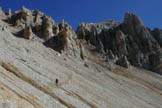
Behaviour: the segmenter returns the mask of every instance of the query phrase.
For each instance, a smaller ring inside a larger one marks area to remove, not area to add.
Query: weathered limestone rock
[[[42,39],[43,37],[46,41],[47,40],[53,36],[54,36],[53,31],[53,23],[51,18],[46,16],[45,16],[42,23],[42,26],[43,30],[42,28],[43,33],[42,34]]]
[[[33,38],[33,34],[32,30],[30,26],[26,26],[24,30],[23,29],[23,34],[22,34],[25,39],[29,39],[29,40]]]
[[[32,35],[37,36],[43,39],[42,41],[46,44],[45,45],[50,47],[59,52],[63,52],[68,55],[77,56],[81,55],[80,54],[80,49],[78,44],[77,46],[77,37],[75,32],[73,31],[71,26],[63,21],[62,23],[58,24],[55,23],[51,17],[47,16],[43,13],[38,10],[30,10],[24,7],[22,9],[16,12],[11,15],[11,18],[9,18],[9,23],[13,24],[15,26],[20,29],[15,35],[16,35],[19,37],[20,35],[27,39],[30,39],[34,36]],[[24,30],[21,32],[22,28]],[[25,26],[28,25],[28,27]]]
[[[152,54],[156,53],[160,61],[158,62],[160,63],[162,62],[160,58],[162,53],[161,46],[161,30],[157,29],[153,30],[145,27],[143,23],[139,17],[131,13],[126,13],[124,17],[124,21],[121,23],[116,22],[112,20],[96,24],[92,23],[89,24],[83,23],[78,27],[76,33],[72,29],[65,21],[59,24],[54,23],[54,21],[49,17],[37,10],[30,10],[24,7],[22,9],[12,14],[9,22],[18,27],[24,28],[23,37],[27,39],[31,39],[34,33],[35,35],[44,39],[44,45],[48,46],[61,53],[68,55],[76,56],[80,56],[84,53],[83,55],[90,55],[85,53],[85,51],[94,54],[94,58],[98,58],[105,59],[109,62],[111,54],[113,54],[114,58],[110,60],[115,62],[125,56],[131,65],[144,68],[149,69],[153,68],[152,63],[156,61],[153,58],[151,62],[149,58]],[[86,46],[81,44],[85,44],[83,41],[86,41]],[[25,25],[29,25],[29,28],[26,28]],[[108,53],[110,50],[112,53]],[[33,29],[33,34],[32,32]]]
[[[114,60],[112,61],[116,61],[115,59],[117,59],[120,61],[121,58],[126,57],[130,64],[138,67],[142,67],[148,69],[149,69],[153,66],[149,65],[153,63],[149,60],[149,56],[154,53],[157,53],[157,55],[159,59],[159,63],[161,63],[162,51],[159,44],[161,39],[160,37],[161,35],[160,30],[154,30],[151,34],[149,29],[145,27],[139,17],[131,13],[126,13],[124,17],[124,19],[123,23],[118,24],[120,23],[113,24],[115,23],[110,22],[110,24],[105,27],[101,27],[95,26],[98,24],[83,24],[78,27],[77,31],[78,37],[79,39],[83,39],[85,40],[96,48],[99,53],[106,56],[106,61],[108,61],[109,55],[111,53],[107,53],[107,51],[112,51],[112,54],[115,56]],[[99,50],[103,49],[103,52],[99,51]],[[154,58],[153,60],[152,58],[152,62],[155,62]],[[122,65],[123,64],[119,63],[118,64],[122,66]],[[152,35],[153,34],[157,36],[152,36]],[[105,25],[101,23],[101,25]],[[126,65],[123,66],[127,67]]]
[[[67,40],[67,35],[68,37],[67,31],[63,31],[59,32],[57,36],[52,37],[51,39],[47,41],[49,46],[53,48],[55,50],[61,53],[61,52],[65,50],[66,47],[67,49],[67,43],[68,45]]]
[[[18,11],[14,14],[12,15],[9,21],[10,23],[14,25],[14,26],[18,26],[21,24],[18,25],[17,21],[18,22],[19,20],[19,24],[20,23],[23,25],[27,24],[30,25],[31,24],[33,19],[31,11],[24,7],[22,9]]]
[[[147,28],[145,28],[141,20],[135,15],[131,13],[126,13],[123,24],[120,25],[122,31],[127,35],[128,35],[127,42],[128,43],[130,43],[126,46],[128,46],[128,52],[129,50],[128,56],[127,56],[131,63],[132,64],[136,66],[145,67],[143,68],[148,68],[148,67],[150,63],[149,59],[149,55],[155,52],[157,52],[159,57],[161,57],[161,50],[160,46],[151,34]]]
[[[70,26],[66,23],[61,23],[58,25],[59,33],[58,32],[56,36],[54,36],[48,40],[44,43],[45,45],[52,48],[57,51],[61,53],[65,53],[65,54],[77,57],[81,56],[80,55],[80,49],[78,44],[77,46],[77,37],[75,33]]]
[[[152,34],[157,41],[160,45],[162,48],[162,30],[157,28],[156,28],[150,32],[152,33]]]
[[[41,33],[42,28],[41,25],[37,24],[35,24],[35,26],[33,28],[33,32],[39,37],[43,36],[42,35],[42,31]]]
[[[150,54],[149,57],[150,65],[151,65],[150,69],[161,74],[162,74],[162,58],[160,54],[158,53],[152,53],[154,54]]]
[[[35,11],[35,15],[34,22],[36,24],[40,23],[40,18],[39,11]]]
[[[59,29],[58,25],[53,25],[53,31],[54,35],[57,35],[59,33]]]
[[[125,41],[126,36],[124,35],[122,31],[120,31],[120,30],[116,32],[115,39],[115,43],[119,57],[121,56],[119,55],[127,55],[128,51],[127,53],[126,43],[126,39]],[[115,47],[115,46],[114,45],[114,47]]]

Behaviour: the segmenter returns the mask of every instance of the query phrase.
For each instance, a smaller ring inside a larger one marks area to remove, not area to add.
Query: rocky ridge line
[[[112,61],[120,66],[129,67],[129,63],[130,64],[134,66],[143,68],[151,70],[162,74],[160,66],[162,62],[161,37],[161,33],[160,29],[151,30],[151,29],[146,28],[140,18],[135,15],[131,13],[126,13],[124,17],[124,21],[121,23],[115,23],[111,21],[109,22],[110,24],[109,25],[103,24],[102,23],[100,28],[100,24],[85,24],[81,24],[76,31],[79,39],[81,39],[86,40],[86,41],[94,46],[96,51],[105,55],[107,60],[105,61]],[[103,28],[102,26],[106,26]]]
[[[97,24],[93,23],[88,24],[86,23],[79,24],[76,33],[68,23],[64,21],[58,24],[50,17],[41,12],[37,10],[30,10],[24,7],[23,8],[13,13],[11,12],[0,14],[6,17],[6,21],[11,24],[15,27],[19,29],[17,36],[22,37],[26,39],[32,39],[36,36],[41,38],[44,45],[53,49],[59,52],[59,53],[63,53],[71,57],[75,57],[79,59],[82,58],[82,59],[86,58],[87,59],[91,57],[94,61],[98,61],[118,64],[118,65],[129,68],[130,65],[143,68],[157,72],[161,74],[162,52],[161,48],[162,44],[162,37],[161,39],[162,30],[158,29],[151,30],[151,29],[145,27],[143,23],[140,18],[135,15],[131,13],[126,13],[124,17],[124,21],[121,23],[116,22],[112,20]]]

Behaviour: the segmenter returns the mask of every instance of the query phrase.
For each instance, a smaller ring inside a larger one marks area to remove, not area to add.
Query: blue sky
[[[8,9],[11,8],[12,10],[16,10],[23,6],[23,5],[31,9],[38,9],[49,15],[53,17],[56,22],[60,22],[63,18],[64,19],[75,28],[76,28],[79,23],[84,22],[100,22],[108,20],[113,19],[117,21],[122,21],[123,19],[124,13],[129,11],[134,13],[141,17],[146,26],[151,27],[151,28],[158,27],[162,28],[162,0],[0,0],[0,7],[1,5],[4,9]]]

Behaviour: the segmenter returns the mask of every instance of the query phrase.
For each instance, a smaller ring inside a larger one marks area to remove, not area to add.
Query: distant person
[[[58,85],[59,80],[57,79],[55,81],[57,87]]]

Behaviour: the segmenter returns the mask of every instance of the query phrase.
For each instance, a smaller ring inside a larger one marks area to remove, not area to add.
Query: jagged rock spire
[[[144,25],[140,18],[134,14],[130,12],[126,12],[124,16],[124,23],[126,24],[128,24],[139,25],[137,24],[142,25],[144,26]]]

